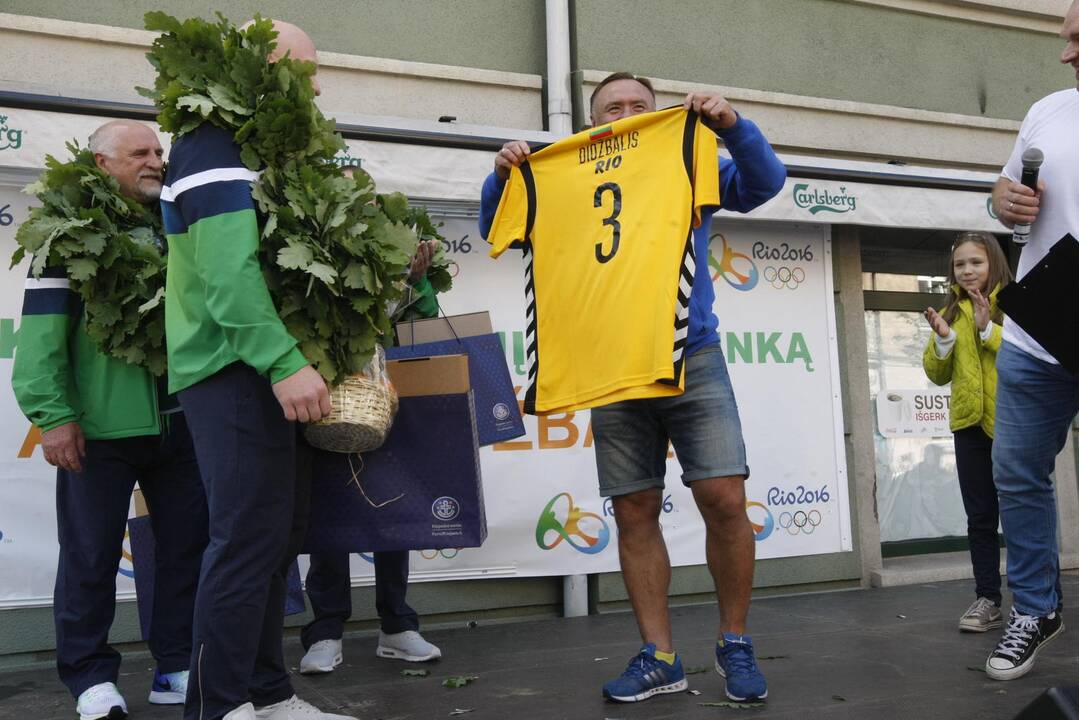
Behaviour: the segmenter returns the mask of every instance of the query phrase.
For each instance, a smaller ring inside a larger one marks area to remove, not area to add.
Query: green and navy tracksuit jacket
[[[309,364],[277,314],[262,274],[257,254],[260,234],[250,185],[258,175],[244,166],[232,134],[207,122],[177,140],[171,149],[166,180],[161,195],[162,213],[169,246],[166,292],[166,326],[169,390],[174,393],[193,385],[235,362],[243,362],[276,384]]]
[[[106,355],[99,350],[86,333],[86,320],[81,301],[61,268],[49,268],[39,278],[27,277],[17,349],[12,372],[12,385],[17,402],[28,419],[44,432],[73,421],[79,423],[86,439],[105,440],[159,434],[161,430],[160,412],[176,408],[162,392],[159,403],[158,383],[150,372],[140,367]]]

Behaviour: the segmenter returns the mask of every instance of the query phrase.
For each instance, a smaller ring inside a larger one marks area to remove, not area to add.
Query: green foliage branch
[[[161,128],[178,138],[207,121],[230,132],[239,146],[244,165],[261,173],[252,190],[262,221],[259,260],[278,313],[305,356],[332,386],[361,371],[391,329],[391,310],[402,297],[405,276],[420,237],[441,238],[422,208],[409,207],[403,195],[378,197],[371,176],[360,170],[348,179],[332,158],[346,147],[335,126],[316,108],[311,80],[316,65],[286,56],[271,64],[266,60],[277,44],[272,21],[257,16],[248,27],[239,30],[219,14],[215,23],[196,18],[180,21],[161,11],[146,13],[145,28],[160,33],[147,56],[157,72],[154,88],[138,90],[157,104]],[[435,287],[449,288],[448,261],[440,252],[429,274]]]
[[[102,352],[162,375],[166,368],[163,305],[166,261],[161,252],[164,239],[158,208],[146,206],[121,194],[117,181],[97,167],[92,152],[72,143],[66,144],[72,158],[63,162],[50,155],[46,157],[46,170],[38,181],[27,186],[23,191],[38,198],[41,205],[32,209],[16,233],[17,248],[11,259],[12,268],[30,254],[32,276],[39,278],[48,267],[63,268],[84,307],[87,334]]]

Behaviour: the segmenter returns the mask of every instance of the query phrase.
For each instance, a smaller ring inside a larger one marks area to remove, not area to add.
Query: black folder
[[[1072,374],[1079,374],[1079,242],[1070,233],[1056,243],[1050,250],[1022,279],[1008,285],[998,293],[997,304],[1004,312]]]

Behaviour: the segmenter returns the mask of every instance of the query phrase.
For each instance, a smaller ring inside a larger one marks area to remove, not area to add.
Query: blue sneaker
[[[181,705],[185,703],[187,691],[189,671],[181,671],[164,674],[155,668],[154,679],[148,700],[150,704],[165,705]]]
[[[655,657],[656,645],[649,643],[642,648],[638,655],[633,658],[621,676],[604,684],[602,693],[606,699],[621,702],[635,702],[644,700],[655,694],[681,692],[688,688],[680,657],[676,656],[674,664],[669,664]]]
[[[752,641],[749,636],[724,633],[716,648],[716,671],[726,679],[726,697],[737,702],[751,702],[765,699],[767,695],[767,683],[756,662]]]

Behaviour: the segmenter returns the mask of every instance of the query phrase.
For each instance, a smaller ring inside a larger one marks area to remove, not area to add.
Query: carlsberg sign
[[[792,193],[794,201],[797,207],[804,209],[815,215],[821,212],[844,213],[856,210],[857,197],[852,194],[848,194],[845,187],[840,187],[838,194],[826,188],[818,188],[806,183],[794,184]]]

